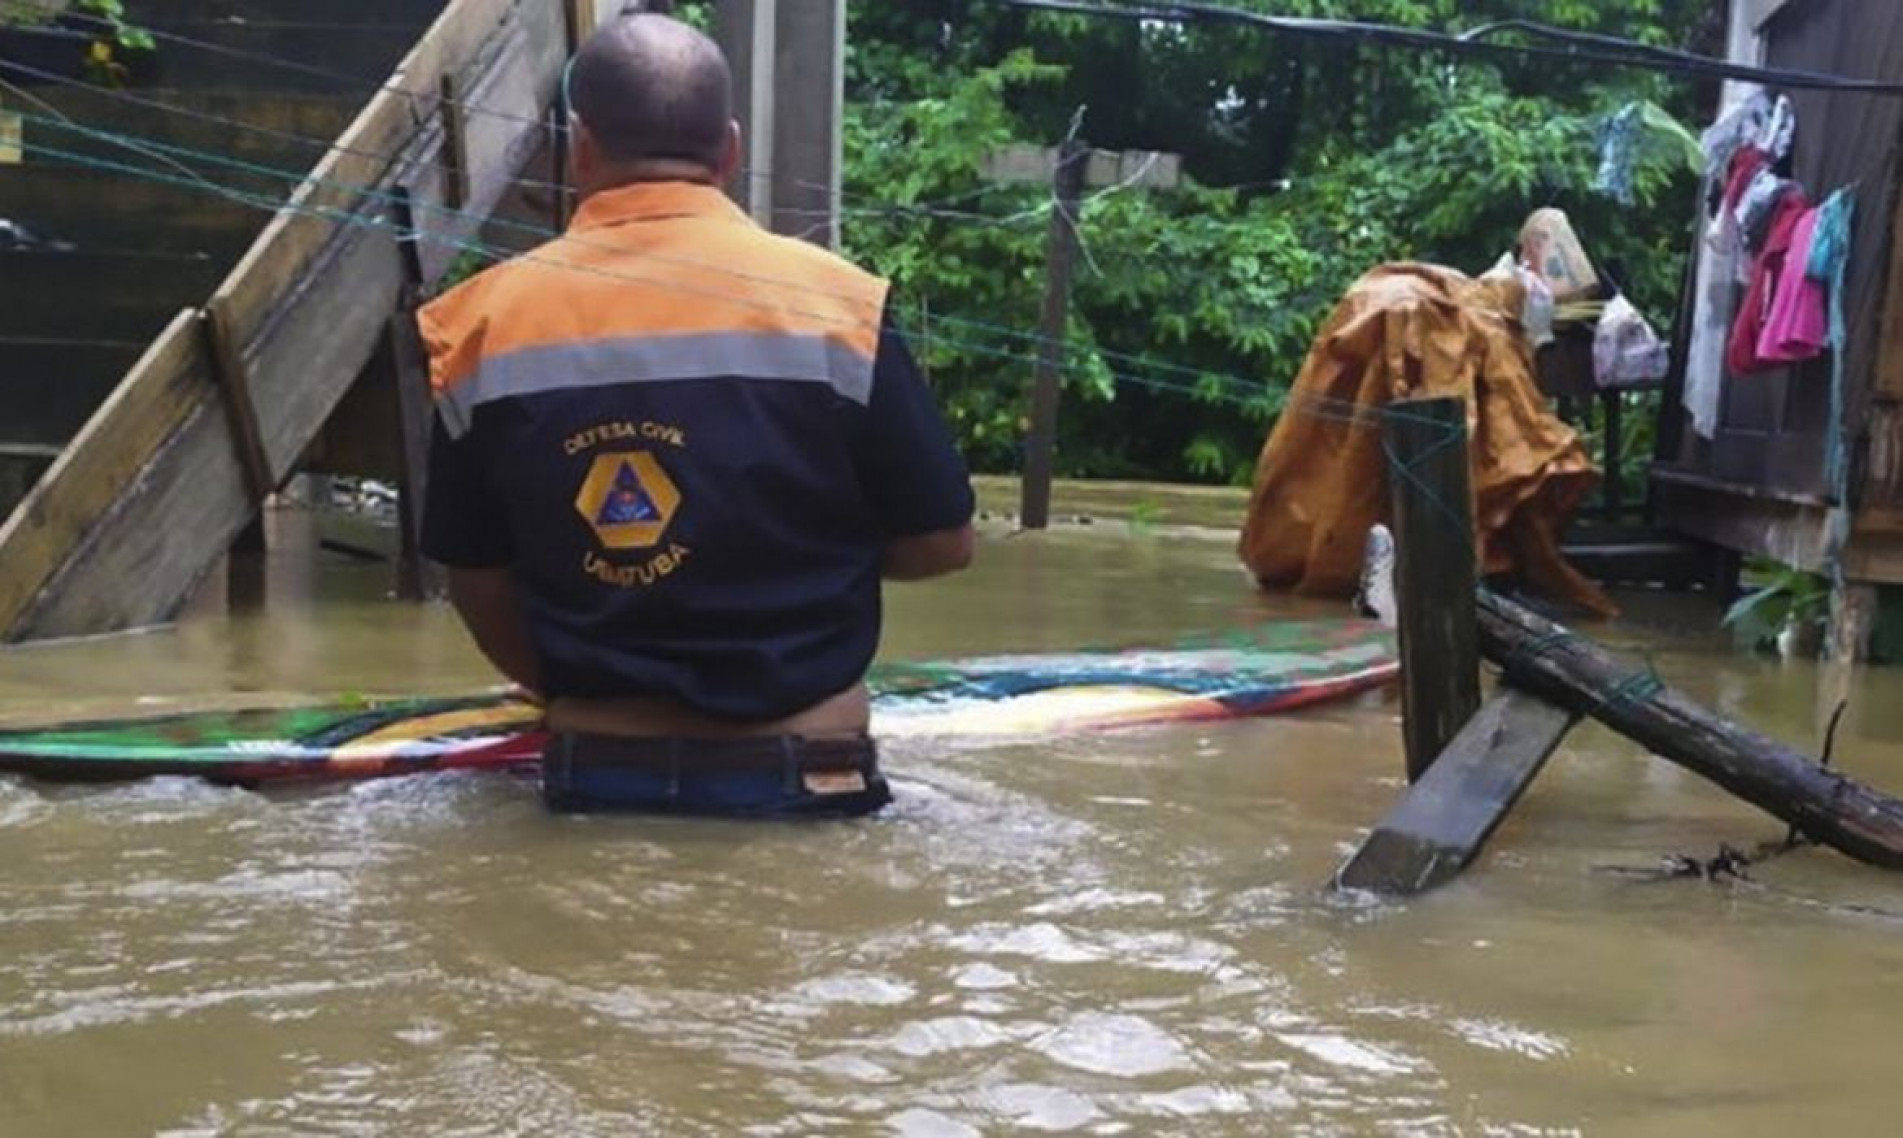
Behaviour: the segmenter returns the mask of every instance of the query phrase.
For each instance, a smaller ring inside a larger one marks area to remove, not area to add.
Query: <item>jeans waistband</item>
[[[871,738],[815,739],[787,736],[724,740],[619,737],[562,733],[550,739],[542,768],[544,800],[557,812],[633,811],[749,817],[792,817],[858,816],[875,812],[891,801],[891,791],[878,769],[876,746]]]
[[[550,739],[544,765],[603,767],[673,773],[708,772],[785,772],[814,773],[867,772],[877,767],[877,745],[870,736],[815,739],[785,735],[713,740],[672,737],[636,737],[570,733],[558,733]]]

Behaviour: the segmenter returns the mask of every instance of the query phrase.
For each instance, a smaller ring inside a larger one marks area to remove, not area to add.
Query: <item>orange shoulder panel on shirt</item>
[[[591,197],[567,234],[467,281],[421,309],[418,321],[431,358],[431,385],[439,396],[476,372],[483,360],[535,347],[617,338],[736,333],[824,338],[870,361],[876,354],[887,283],[821,248],[760,230],[717,190],[704,186],[640,185]]]

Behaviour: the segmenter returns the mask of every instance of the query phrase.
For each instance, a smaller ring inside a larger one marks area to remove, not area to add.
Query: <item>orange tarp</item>
[[[1261,451],[1239,553],[1263,587],[1317,596],[1351,597],[1357,585],[1368,531],[1377,522],[1389,522],[1387,465],[1378,409],[1397,399],[1457,395],[1467,400],[1477,552],[1487,574],[1516,574],[1531,589],[1606,615],[1616,611],[1602,591],[1563,560],[1557,537],[1599,478],[1578,435],[1551,412],[1538,386],[1532,353],[1519,322],[1523,289],[1514,279],[1474,278],[1438,266],[1408,263],[1381,266],[1354,285],[1316,339],[1284,411]]]

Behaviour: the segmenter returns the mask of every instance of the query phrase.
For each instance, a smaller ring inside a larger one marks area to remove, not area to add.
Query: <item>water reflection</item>
[[[1778,836],[1777,825],[1596,727],[1580,729],[1468,878],[1406,907],[1326,894],[1322,884],[1401,787],[1393,698],[1376,695],[1296,717],[985,747],[896,740],[889,751],[901,803],[865,826],[790,827],[547,817],[529,785],[501,776],[433,775],[360,786],[255,794],[171,780],[110,789],[53,789],[0,780],[0,1093],[8,1134],[168,1133],[695,1134],[1739,1134],[1888,1132],[1903,1064],[1891,1024],[1903,991],[1903,887],[1819,851],[1771,862],[1752,888],[1640,884],[1595,870]],[[273,591],[270,611],[131,638],[0,656],[0,714],[14,718],[353,691],[462,690],[491,682],[446,610],[391,605],[383,570],[333,562],[300,597]],[[1332,612],[1243,590],[1224,542],[1070,532],[987,542],[980,572],[943,587],[896,590],[886,654],[899,657],[1163,639],[1244,619]],[[1675,682],[1797,744],[1816,739],[1822,678],[1813,668],[1727,655],[1705,618],[1669,610],[1608,631]],[[1896,676],[1852,674],[1839,759],[1863,778],[1903,788]]]

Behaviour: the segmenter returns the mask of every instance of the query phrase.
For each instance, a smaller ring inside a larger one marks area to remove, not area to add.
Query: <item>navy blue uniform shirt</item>
[[[826,384],[728,374],[687,379],[565,383],[559,369],[473,407],[454,433],[438,414],[431,453],[423,539],[424,556],[451,567],[511,567],[529,623],[546,697],[658,697],[730,722],[766,721],[799,712],[860,682],[875,653],[881,632],[881,557],[890,540],[963,527],[975,507],[966,466],[888,311],[882,320],[869,393],[856,400]]]

